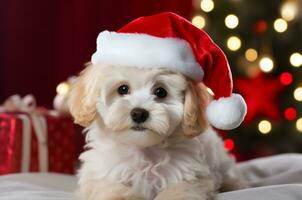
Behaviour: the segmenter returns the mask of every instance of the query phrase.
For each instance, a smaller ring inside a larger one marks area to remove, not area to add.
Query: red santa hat
[[[165,68],[179,72],[196,81],[202,82],[213,91],[215,99],[208,105],[206,113],[209,121],[214,127],[224,130],[229,130],[238,127],[243,120],[246,113],[246,105],[242,97],[238,94],[231,93],[233,88],[231,71],[227,60],[223,52],[211,39],[204,31],[197,28],[185,19],[171,12],[164,12],[153,16],[141,17],[129,23],[116,32],[102,31],[97,38],[97,50],[92,56],[92,64],[109,64],[121,66],[133,66],[143,68]]]

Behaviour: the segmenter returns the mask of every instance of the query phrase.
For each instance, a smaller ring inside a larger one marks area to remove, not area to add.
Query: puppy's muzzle
[[[130,114],[133,121],[138,124],[141,123],[145,122],[148,118],[149,116],[149,112],[146,110],[142,108],[136,108],[132,109]]]

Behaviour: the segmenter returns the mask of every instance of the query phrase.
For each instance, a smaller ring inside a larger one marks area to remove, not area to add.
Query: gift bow
[[[35,110],[36,106],[36,100],[34,96],[30,94],[26,95],[25,97],[21,98],[21,96],[16,94],[17,95],[10,96],[4,103],[1,109],[7,112],[31,112]]]
[[[22,121],[23,125],[23,132],[22,155],[22,159],[21,172],[28,172],[30,165],[30,160],[31,154],[30,156],[31,144],[31,128],[30,121],[32,121],[34,130],[38,140],[39,164],[39,168],[41,172],[46,172],[48,169],[48,160],[47,137],[47,126],[46,119],[37,110],[36,104],[36,100],[34,96],[29,94],[22,98],[20,95],[14,95],[8,98],[0,108],[0,112],[23,112],[29,115],[21,114],[17,114]]]

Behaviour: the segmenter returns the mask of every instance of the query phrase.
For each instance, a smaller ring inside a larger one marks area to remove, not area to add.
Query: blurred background
[[[34,95],[39,106],[43,106],[49,109],[53,107],[54,98],[58,93],[64,95],[68,89],[68,78],[77,74],[83,69],[84,63],[88,62],[96,47],[96,38],[99,32],[107,29],[112,31],[116,30],[128,22],[140,16],[149,15],[164,11],[172,11],[186,18],[199,28],[204,29],[212,38],[227,54],[233,74],[235,91],[242,94],[245,98],[248,106],[248,113],[243,125],[236,130],[221,133],[224,138],[226,148],[240,160],[246,160],[252,158],[286,152],[302,152],[302,54],[302,0],[169,0],[63,0],[0,0],[0,102],[4,102],[10,95],[17,94],[23,96],[30,93]]]

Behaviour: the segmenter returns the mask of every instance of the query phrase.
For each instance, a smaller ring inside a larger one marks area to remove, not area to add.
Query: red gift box
[[[76,156],[78,134],[71,118],[51,114],[46,110],[35,112],[31,110],[24,112],[0,112],[0,174],[23,172],[34,172],[38,171],[45,172],[52,172],[73,174],[75,172],[75,168],[77,161],[77,154]]]
[[[57,117],[47,116],[48,131],[48,135],[49,165],[49,172],[56,172],[67,173],[71,174],[74,173],[77,162],[76,148],[77,146],[77,133],[75,129],[74,124],[71,118],[67,117]]]
[[[0,174],[13,173],[21,171],[22,165],[21,167],[22,155],[22,129],[22,120],[18,118],[14,117],[13,118],[11,114],[2,113],[1,115],[0,113]]]

